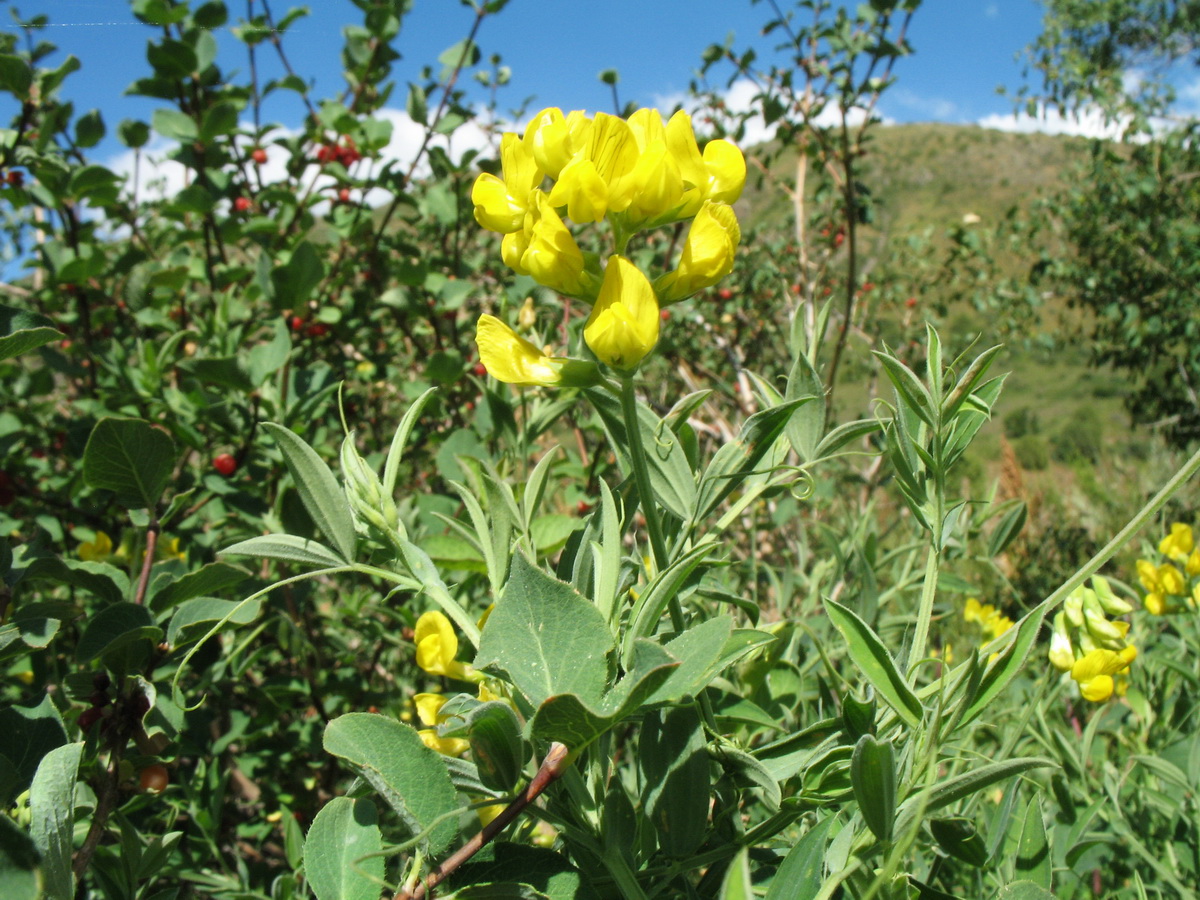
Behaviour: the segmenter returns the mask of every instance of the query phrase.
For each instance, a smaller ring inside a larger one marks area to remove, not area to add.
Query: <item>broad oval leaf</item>
[[[436,752],[425,746],[414,728],[384,716],[368,713],[350,713],[333,720],[326,726],[323,742],[326,751],[351,763],[399,816],[414,836],[423,835],[431,853],[437,854],[446,848],[457,834],[457,823],[451,815],[458,807],[456,792],[445,765]]]
[[[165,431],[142,419],[109,417],[100,420],[92,431],[84,451],[83,476],[86,483],[93,488],[112,491],[119,502],[132,508],[153,508],[158,502],[174,467],[175,448],[173,440]]]
[[[305,841],[303,854],[305,875],[318,900],[379,900],[384,873],[384,857],[380,855],[382,840],[375,806],[370,800],[335,797],[316,814]]]

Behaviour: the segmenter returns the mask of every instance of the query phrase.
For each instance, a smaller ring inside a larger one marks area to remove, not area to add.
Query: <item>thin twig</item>
[[[523,793],[515,799],[494,819],[411,890],[406,888],[396,893],[394,900],[419,900],[478,852],[535,800],[555,781],[565,773],[571,764],[568,748],[558,742],[552,744],[540,768]]]

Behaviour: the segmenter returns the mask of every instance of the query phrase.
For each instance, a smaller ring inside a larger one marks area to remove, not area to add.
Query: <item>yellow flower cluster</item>
[[[1012,627],[1014,623],[1010,618],[1002,614],[997,608],[990,604],[982,604],[975,598],[968,598],[965,604],[963,612],[963,620],[969,623],[977,623],[981,628],[986,638],[990,640],[1000,637]]]
[[[586,344],[601,363],[622,372],[633,373],[658,342],[662,308],[715,284],[731,272],[741,228],[730,205],[739,197],[747,173],[742,153],[730,142],[713,139],[700,152],[689,116],[680,110],[665,123],[657,109],[640,109],[627,119],[601,113],[589,118],[582,112],[548,108],[535,115],[523,134],[507,133],[501,139],[501,175],[481,174],[471,190],[476,219],[484,228],[504,235],[500,254],[509,267],[560,293],[593,304],[583,333]],[[591,362],[550,356],[494,317],[485,315],[478,320],[477,339],[482,363],[493,377],[512,384],[582,386],[598,382],[600,373]],[[630,237],[640,231],[688,220],[692,220],[675,268],[652,281],[625,254]],[[615,251],[606,261],[581,249],[567,224],[587,225],[604,221],[611,227]]]
[[[1137,649],[1126,641],[1130,623],[1107,618],[1129,614],[1133,607],[1115,595],[1107,581],[1098,575],[1091,579],[1091,588],[1081,586],[1070,594],[1055,617],[1049,652],[1050,662],[1058,669],[1068,673],[1077,684],[1083,697],[1093,703],[1108,700],[1118,688],[1113,676],[1125,674],[1137,654]]]
[[[1147,592],[1143,600],[1144,608],[1153,615],[1164,615],[1195,607],[1200,598],[1200,548],[1196,547],[1191,527],[1181,523],[1173,523],[1168,534],[1159,542],[1158,552],[1162,558],[1158,563],[1145,559],[1137,560],[1137,572],[1141,583]]]

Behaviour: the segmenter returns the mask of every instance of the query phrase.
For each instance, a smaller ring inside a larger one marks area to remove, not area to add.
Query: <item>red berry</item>
[[[351,191],[347,188],[341,188],[338,193],[338,198],[341,203],[348,204],[351,199]]]
[[[845,239],[845,234],[839,231],[834,237],[834,242],[835,246],[841,246]]]
[[[308,326],[306,334],[310,337],[318,338],[328,334],[328,326],[322,323],[315,323]]]
[[[862,284],[861,289],[862,293],[867,293],[874,289],[874,285],[873,282],[867,281]]]
[[[258,147],[253,150],[251,154],[251,158],[256,165],[265,165],[268,159],[267,153],[264,148]]]
[[[213,465],[219,474],[225,477],[230,477],[235,473],[238,467],[238,463],[234,456],[228,453],[221,453],[213,459]]]
[[[728,300],[732,298],[733,294],[732,288],[724,287],[718,290],[718,295],[721,300]]]
[[[668,309],[662,309],[660,312],[660,318],[662,321],[666,321],[670,318],[670,313]]]
[[[475,375],[479,377],[484,377],[488,374],[486,366],[482,363],[476,363],[473,370]]]
[[[293,315],[290,320],[289,324],[292,331],[299,332],[304,326],[304,319],[298,315]]]
[[[240,196],[234,199],[234,208],[238,213],[245,212],[250,209],[251,205],[250,199],[244,196]]]
[[[582,515],[590,512],[592,508],[592,504],[582,500],[577,503],[577,510],[578,514]]]
[[[24,180],[24,173],[16,170],[10,170],[6,177],[9,184],[15,187],[22,187]]]
[[[139,774],[139,783],[142,790],[148,793],[161,793],[169,784],[169,773],[165,766],[158,764],[153,764],[142,769]]]
[[[914,297],[909,297],[905,302],[906,307],[911,308],[915,307],[917,304],[917,299],[914,295]]]

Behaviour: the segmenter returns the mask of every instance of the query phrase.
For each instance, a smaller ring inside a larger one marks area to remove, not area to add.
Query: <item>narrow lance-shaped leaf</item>
[[[906,723],[915,728],[919,725],[923,714],[922,704],[905,681],[886,647],[870,626],[850,610],[832,601],[826,601],[825,607],[831,619],[846,640],[851,658],[882,699],[889,704]]]
[[[274,423],[264,423],[264,428],[275,438],[306,509],[321,532],[333,545],[343,560],[353,560],[356,540],[353,518],[347,499],[328,466],[307,443],[289,429]]]

